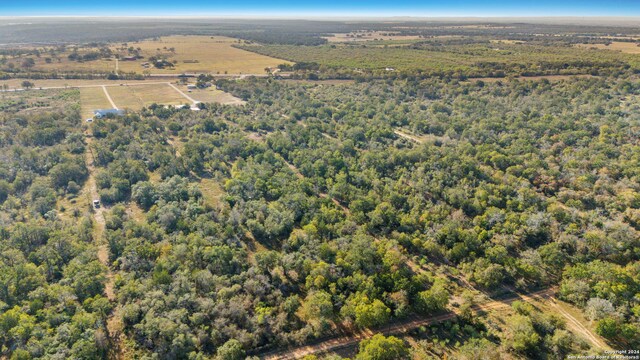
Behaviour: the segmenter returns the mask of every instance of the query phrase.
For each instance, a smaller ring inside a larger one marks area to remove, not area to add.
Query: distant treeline
[[[426,38],[444,36],[482,36],[493,39],[509,39],[530,41],[542,39],[546,41],[589,42],[596,38],[621,37],[623,41],[633,41],[632,37],[637,34],[637,28],[618,26],[555,25],[517,23],[437,22],[420,21],[402,22],[352,22],[330,21],[282,20],[225,20],[217,19],[163,20],[115,20],[44,19],[26,24],[3,25],[0,21],[0,38],[5,45],[30,43],[47,44],[59,44],[122,41],[127,42],[148,38],[178,34],[183,35],[223,35],[266,44],[309,45],[320,45],[327,42],[323,37],[335,33],[366,32],[378,31],[417,36]]]

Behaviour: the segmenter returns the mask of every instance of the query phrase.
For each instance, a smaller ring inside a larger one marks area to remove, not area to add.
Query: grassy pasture
[[[615,41],[608,45],[604,44],[578,44],[578,47],[592,49],[590,48],[609,50],[614,51],[618,51],[623,53],[632,54],[640,54],[640,46],[637,45],[640,43],[630,42],[617,42]]]
[[[284,62],[281,60],[232,47],[233,44],[238,44],[240,40],[226,37],[196,36],[170,36],[154,40],[148,40],[130,43],[128,45],[141,49],[141,54],[147,58],[151,56],[166,56],[168,60],[177,62],[173,69],[149,69],[154,73],[208,72],[213,73],[264,73],[266,67],[274,67]],[[142,72],[141,63],[147,60],[140,60],[136,61],[119,61],[120,71],[134,72]],[[169,51],[172,47],[176,52]]]
[[[336,33],[331,36],[325,37],[330,43],[351,42],[360,42],[373,41],[375,40],[380,41],[409,40],[416,40],[421,38],[416,35],[400,35],[396,33],[392,32],[380,31],[372,31],[370,32],[363,32],[341,33]]]
[[[97,109],[107,109],[112,107],[103,91],[102,87],[89,87],[85,88],[80,88],[80,96],[81,112],[83,119],[85,119],[93,117],[93,111]]]
[[[68,55],[72,53],[72,49],[59,54],[49,63],[45,62],[46,57],[34,58],[35,62],[34,69],[41,70],[63,72],[93,72],[100,73],[116,71],[116,66],[120,72],[133,72],[142,74],[147,71],[156,74],[176,74],[188,72],[226,73],[264,73],[266,67],[274,67],[284,62],[281,60],[232,47],[241,41],[227,37],[195,36],[170,36],[159,38],[127,43],[113,43],[108,46],[114,54],[118,54],[122,58],[132,55],[126,50],[130,47],[138,49],[139,55],[145,58],[134,61],[117,61],[113,58],[82,62],[68,60]],[[165,59],[170,62],[175,62],[175,66],[171,68],[158,69],[153,67],[146,69],[141,65],[153,56]],[[99,50],[90,48],[80,48],[77,52],[81,54]],[[18,65],[23,59],[17,58],[12,61]]]
[[[187,104],[191,102],[165,82],[159,81],[123,81],[121,86],[117,83],[109,82],[102,80],[36,80],[34,89],[26,91],[2,93],[0,104],[4,103],[7,108],[15,107],[28,108],[33,107],[50,108],[50,101],[42,101],[50,98],[49,94],[54,94],[74,92],[78,92],[82,119],[91,118],[94,110],[112,107],[101,86],[105,85],[108,92],[115,104],[120,108],[125,109],[138,110],[153,103],[170,105]],[[197,101],[208,103],[212,102],[217,103],[235,105],[241,105],[245,102],[230,94],[212,87],[205,89],[196,89],[189,92],[185,85],[175,85],[187,95]],[[9,89],[21,88],[21,79],[11,79],[0,83],[9,85]],[[14,106],[13,100],[19,100]],[[62,87],[69,87],[69,89],[62,89]],[[60,87],[60,89],[47,89]]]
[[[108,87],[107,89],[112,99],[119,108],[124,109],[138,110],[143,107],[148,106],[154,103],[160,104],[171,105],[187,104],[191,103],[174,89],[167,84],[150,84],[148,85],[128,86]]]

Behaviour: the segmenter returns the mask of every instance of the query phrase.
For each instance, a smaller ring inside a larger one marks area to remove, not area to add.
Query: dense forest
[[[640,143],[640,84],[636,78],[592,77],[551,82],[547,80],[487,82],[412,77],[330,85],[269,79],[219,80],[216,86],[248,101],[242,106],[204,104],[201,112],[154,106],[120,117],[107,117],[82,126],[74,89],[58,93],[70,105],[56,110],[5,111],[0,119],[0,355],[13,359],[46,358],[106,358],[114,348],[129,357],[180,359],[242,359],[276,349],[446,311],[454,303],[461,314],[425,336],[461,339],[450,347],[424,340],[412,347],[396,337],[377,335],[361,343],[355,359],[430,358],[453,352],[457,358],[557,358],[592,350],[558,317],[517,301],[503,324],[494,324],[471,311],[477,293],[493,296],[514,291],[525,293],[556,287],[560,299],[579,307],[614,349],[640,347]],[[99,232],[87,190],[90,176],[95,182],[105,215],[104,232]],[[108,244],[108,267],[98,260],[97,244]],[[104,296],[108,282],[113,282],[115,299]],[[84,160],[89,158],[96,169],[91,175]],[[109,329],[110,322],[117,323],[118,337]]]

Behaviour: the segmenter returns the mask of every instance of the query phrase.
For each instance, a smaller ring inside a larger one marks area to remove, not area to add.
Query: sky
[[[28,0],[0,0],[0,16],[167,16],[274,17],[304,17],[308,18],[330,16],[351,17],[355,16],[370,17],[402,16],[425,17],[497,17],[574,16],[640,16],[640,0],[421,0],[319,0],[311,1],[289,0],[149,0]]]

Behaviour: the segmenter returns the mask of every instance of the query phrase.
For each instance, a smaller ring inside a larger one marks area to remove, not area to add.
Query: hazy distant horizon
[[[338,16],[321,15],[313,16],[309,15],[281,14],[272,15],[172,15],[132,15],[128,16],[120,15],[99,16],[93,15],[24,15],[0,16],[0,22],[4,21],[27,20],[37,22],[72,20],[101,21],[133,20],[137,19],[151,21],[155,20],[160,21],[213,20],[234,21],[266,20],[307,21],[374,21],[459,22],[513,23],[517,22],[526,23],[551,24],[601,25],[640,26],[640,16],[551,16],[363,16],[348,15]]]
[[[290,0],[278,0],[267,3],[255,0],[247,0],[235,3],[224,3],[205,0],[187,0],[180,2],[164,0],[116,0],[90,3],[78,0],[34,0],[27,2],[13,2],[0,4],[0,13],[4,16],[105,16],[164,17],[171,16],[175,17],[194,16],[210,17],[293,18],[356,17],[360,18],[381,17],[457,18],[480,17],[595,17],[640,17],[640,2],[635,0],[614,0],[606,2],[599,0],[568,0],[563,1],[545,0],[532,1],[486,0],[452,0],[444,4],[440,1],[399,0],[391,2],[376,0],[351,0],[347,1],[327,0],[320,2],[297,2]]]

